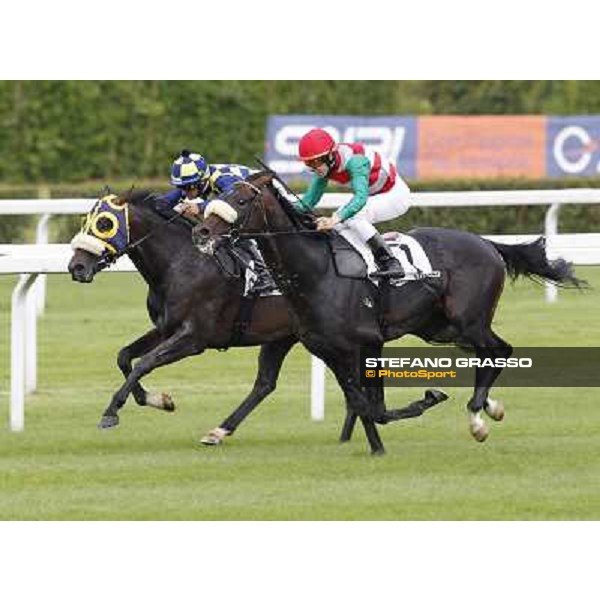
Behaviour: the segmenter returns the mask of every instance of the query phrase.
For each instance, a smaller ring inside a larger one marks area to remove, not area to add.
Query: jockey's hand
[[[190,217],[198,218],[200,214],[199,206],[195,203],[187,202],[182,203],[183,206],[181,212],[182,215],[189,218]]]
[[[316,220],[317,226],[317,231],[325,231],[333,229],[336,225],[340,223],[340,219],[336,214],[331,217],[321,217]]]

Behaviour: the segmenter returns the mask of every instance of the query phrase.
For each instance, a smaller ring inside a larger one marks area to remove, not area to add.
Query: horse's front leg
[[[384,392],[382,380],[374,379],[372,387],[363,388],[365,393],[369,399],[369,403],[374,407],[374,410],[383,414],[385,411]],[[352,437],[358,415],[348,408],[341,432],[340,437],[340,442],[348,442]],[[383,345],[379,343],[365,348],[368,356],[380,357],[383,349]],[[362,369],[362,365],[359,365],[358,379],[360,376],[360,372]]]
[[[205,445],[219,445],[225,437],[232,434],[241,423],[261,402],[265,398],[275,390],[276,385],[283,362],[293,345],[298,341],[294,336],[266,344],[261,347],[258,364],[258,371],[252,391],[245,399],[220,425],[209,432],[201,438],[200,442]]]
[[[119,422],[118,411],[125,403],[126,398],[140,379],[158,367],[172,363],[188,356],[198,354],[204,350],[204,346],[199,343],[194,334],[194,330],[191,324],[185,322],[172,335],[165,339],[138,360],[122,386],[114,395],[99,424],[99,428],[108,428],[116,426]]]
[[[154,328],[120,350],[117,357],[117,364],[126,380],[132,371],[132,361],[147,353],[159,344],[164,337]],[[150,404],[154,405],[151,398],[148,402],[148,395],[146,391],[139,382],[132,387],[132,393],[138,405],[143,406]]]
[[[344,349],[336,351],[329,349],[324,352],[322,348],[309,348],[309,350],[321,358],[333,372],[345,396],[348,413],[354,413],[359,417],[364,428],[373,455],[379,455],[385,452],[383,443],[378,433],[374,418],[377,414],[377,408],[371,405],[372,399],[361,387],[358,375],[359,371],[359,363],[358,358],[348,360],[348,354],[358,357],[356,351],[349,353]],[[354,426],[353,419],[348,415],[346,425]],[[350,428],[349,435],[352,433]]]
[[[350,441],[356,424],[357,414],[349,409],[347,409],[346,415],[340,436],[340,442],[346,442]]]

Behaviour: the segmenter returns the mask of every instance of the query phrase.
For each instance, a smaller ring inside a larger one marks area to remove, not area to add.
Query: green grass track
[[[121,413],[121,425],[113,431],[98,431],[96,423],[121,379],[115,360],[117,351],[149,327],[144,306],[145,286],[136,274],[101,275],[91,286],[73,284],[67,276],[49,276],[46,316],[38,322],[39,358],[38,391],[27,399],[25,432],[16,435],[8,431],[10,295],[17,278],[2,276],[0,286],[0,519],[53,520],[72,519],[351,520],[600,519],[600,393],[598,389],[501,389],[493,395],[506,403],[506,421],[493,425],[488,442],[478,445],[468,434],[465,406],[470,390],[454,389],[450,400],[419,419],[392,424],[381,429],[388,455],[372,459],[361,430],[349,445],[336,443],[344,411],[341,395],[328,375],[326,421],[314,424],[309,417],[309,355],[300,347],[294,350],[285,363],[277,390],[222,448],[205,448],[196,444],[200,434],[217,425],[248,392],[254,377],[257,349],[214,351],[156,371],[145,379],[146,388],[172,392],[178,408],[173,415],[137,406],[131,399]],[[523,280],[505,290],[495,321],[497,331],[515,346],[592,346],[600,344],[600,268],[578,269],[597,289],[587,292],[561,291],[558,303],[546,304],[541,288]],[[421,394],[419,389],[389,388],[387,398],[389,406],[398,406]]]

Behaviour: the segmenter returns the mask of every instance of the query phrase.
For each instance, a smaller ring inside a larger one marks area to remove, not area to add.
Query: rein
[[[232,240],[243,239],[268,238],[286,235],[326,235],[327,232],[312,230],[302,230],[294,229],[283,231],[272,231],[256,232],[252,233],[242,231],[252,216],[255,204],[252,205],[245,215],[243,220],[239,227],[235,229],[229,234],[220,234],[219,237]],[[267,216],[263,201],[263,190],[252,183],[245,180],[238,183],[237,185],[246,185],[254,191],[255,195],[253,200],[258,202],[261,209],[264,224],[267,229],[270,225]]]
[[[327,235],[327,232],[314,230],[315,231],[307,230],[291,230],[287,231],[261,232],[252,233],[244,232],[238,232],[231,234],[221,234],[220,237],[225,238],[245,239],[247,238],[251,239],[258,238],[266,238],[287,235]]]
[[[284,231],[243,232],[243,230],[252,217],[255,206],[259,205],[265,229],[269,229],[270,225],[263,199],[264,188],[260,188],[248,181],[242,181],[238,185],[246,185],[254,191],[254,196],[238,227],[233,229],[230,234],[218,234],[219,238],[228,240],[231,252],[236,240],[241,239],[274,238],[279,236],[300,235],[313,235],[323,236],[329,233],[313,230],[292,229]],[[295,274],[290,274],[284,266],[279,248],[272,244],[277,264],[271,271],[280,289],[292,292],[298,292]],[[280,203],[280,207],[284,210],[293,227],[297,225],[285,210]],[[279,201],[277,194],[275,198]]]

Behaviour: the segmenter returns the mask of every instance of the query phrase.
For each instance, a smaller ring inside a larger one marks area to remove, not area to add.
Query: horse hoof
[[[371,456],[375,457],[377,456],[381,456],[385,455],[385,449],[383,448],[379,448],[381,449],[376,449],[371,451]]]
[[[470,432],[476,441],[480,442],[484,442],[487,438],[489,434],[489,428],[479,413],[471,413],[470,418]]]
[[[176,408],[176,406],[173,400],[171,395],[162,393],[163,399],[163,407],[165,411],[170,412],[174,412]]]
[[[174,412],[176,407],[172,399],[171,395],[164,393],[160,393],[158,394],[148,394],[146,400],[146,404],[155,408],[169,412]]]
[[[107,429],[115,427],[119,424],[119,417],[116,415],[104,415],[98,425],[98,429]]]
[[[425,393],[425,399],[433,405],[440,403],[448,399],[449,395],[442,390],[436,389],[428,389]]]
[[[504,406],[502,402],[498,401],[488,398],[484,409],[487,415],[491,418],[496,421],[502,421],[505,415],[505,411]]]
[[[213,446],[222,445],[224,438],[230,434],[228,430],[218,427],[205,434],[200,440],[200,443],[207,446]]]

